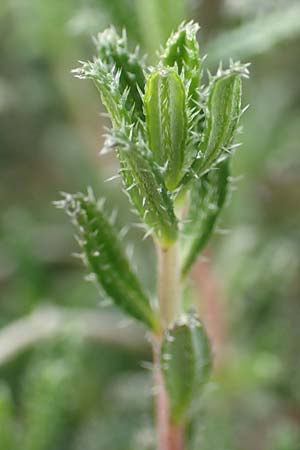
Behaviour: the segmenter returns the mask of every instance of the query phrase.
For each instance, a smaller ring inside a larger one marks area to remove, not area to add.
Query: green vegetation
[[[146,227],[146,236],[152,235],[157,249],[157,282],[156,302],[152,307],[122,250],[117,236],[102,206],[90,190],[88,194],[66,195],[57,207],[66,209],[76,229],[83,259],[91,271],[91,276],[115,304],[131,316],[143,322],[151,331],[155,361],[154,376],[154,388],[158,390],[157,411],[157,443],[160,450],[183,450],[185,446],[186,421],[191,405],[198,399],[200,388],[207,382],[212,364],[209,343],[198,316],[186,318],[186,309],[181,295],[183,276],[190,270],[213,231],[216,220],[224,204],[229,176],[229,160],[234,147],[233,140],[242,113],[241,102],[241,80],[248,75],[247,65],[232,62],[226,71],[220,67],[207,86],[197,86],[196,81],[200,81],[200,58],[197,41],[198,26],[191,22],[181,24],[177,32],[169,39],[156,67],[151,69],[139,64],[136,52],[132,54],[128,49],[125,32],[121,38],[112,27],[100,34],[96,41],[98,56],[91,62],[84,63],[74,73],[80,79],[92,79],[112,121],[112,128],[107,134],[104,149],[115,149],[120,163],[120,173],[126,193]],[[181,213],[176,217],[175,204],[178,194],[187,212],[189,227],[184,227],[185,215]],[[190,249],[182,263],[180,249],[181,227],[185,240],[190,241]],[[189,209],[190,193],[200,183],[201,195],[192,197],[193,204]],[[165,381],[158,381],[161,371]]]
[[[204,108],[207,103],[194,87],[215,82],[205,71],[217,72],[219,59],[229,68],[230,58],[251,62],[251,78],[243,83],[243,104],[252,106],[242,118],[243,134],[236,139],[244,145],[230,157],[231,174],[226,176],[226,160],[223,169],[225,183],[208,180],[218,175],[213,170],[201,177],[203,182],[192,181],[191,207],[200,201],[192,198],[212,199],[203,203],[204,216],[198,217],[199,209],[189,209],[194,219],[179,225],[182,270],[187,275],[194,255],[205,252],[194,267],[191,278],[185,276],[184,305],[188,309],[195,302],[213,345],[214,370],[198,401],[190,407],[186,420],[187,450],[298,450],[299,438],[299,8],[297,2],[285,1],[278,10],[269,2],[245,1],[242,2],[160,0],[6,1],[0,3],[0,448],[19,450],[156,450],[152,395],[151,346],[144,340],[145,325],[128,321],[104,291],[83,280],[82,261],[70,255],[79,249],[72,236],[74,230],[65,215],[51,206],[59,192],[85,192],[88,184],[98,197],[107,199],[103,208],[115,225],[124,257],[142,288],[145,304],[155,310],[155,252],[150,239],[143,239],[148,230],[152,230],[152,222],[140,227],[142,202],[137,194],[132,203],[138,212],[138,219],[120,188],[133,183],[115,176],[119,167],[113,150],[100,157],[96,155],[104,143],[101,137],[104,127],[111,126],[105,117],[100,117],[102,105],[91,83],[76,80],[69,71],[95,53],[91,36],[95,35],[96,57],[100,56],[97,33],[113,24],[121,37],[126,28],[129,54],[135,43],[142,44],[136,60],[126,61],[133,65],[140,89],[127,98],[129,112],[133,102],[140,105],[134,113],[145,122],[139,91],[144,84],[145,65],[156,65],[159,57],[168,73],[176,61],[176,50],[196,68],[185,76],[192,81],[185,96],[192,111],[194,101]],[[192,142],[179,174],[194,161],[194,141],[205,125],[204,114],[193,126],[193,113],[186,117],[186,128]],[[202,25],[198,33],[200,55],[209,54],[205,62],[194,57],[199,45],[192,38],[194,27],[187,34],[184,27],[177,34],[175,30],[184,19],[193,19]],[[185,189],[166,191],[175,204],[175,215],[181,214]],[[112,139],[124,144],[124,134],[113,133]],[[110,65],[109,48],[100,57]],[[150,165],[154,154],[146,152],[145,164]],[[184,72],[178,64],[178,74],[186,87]],[[167,229],[167,242],[178,238]],[[119,77],[125,87],[130,80]],[[170,33],[175,31],[168,44],[165,45]],[[139,55],[148,53],[147,62]],[[211,227],[215,229],[208,242]],[[155,52],[163,44],[158,57]],[[194,239],[185,238],[185,231]]]

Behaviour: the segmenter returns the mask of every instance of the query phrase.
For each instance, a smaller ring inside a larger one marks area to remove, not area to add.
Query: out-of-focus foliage
[[[99,104],[92,86],[74,80],[70,73],[77,59],[89,59],[92,53],[91,36],[112,23],[119,29],[127,27],[130,42],[140,41],[152,59],[153,51],[183,19],[193,18],[201,22],[200,47],[212,57],[206,62],[213,67],[217,58],[227,60],[230,56],[252,61],[251,79],[245,86],[247,101],[251,106],[243,120],[242,150],[234,157],[234,176],[243,173],[243,178],[233,180],[236,189],[219,225],[219,232],[231,231],[220,239],[216,233],[210,251],[225,329],[221,364],[198,408],[199,420],[190,425],[190,450],[230,449],[299,450],[300,392],[299,332],[300,302],[299,163],[300,121],[299,5],[289,0],[275,2],[281,10],[275,10],[272,0],[183,1],[69,0],[2,0],[0,4],[0,301],[0,338],[15,323],[12,335],[15,341],[22,340],[25,328],[18,326],[17,319],[24,317],[45,302],[63,306],[66,313],[74,308],[95,308],[101,313],[98,291],[82,280],[80,264],[68,256],[75,248],[69,223],[50,203],[59,197],[58,190],[71,191],[81,190],[88,184],[118,206],[118,228],[126,224],[131,213],[125,196],[121,196],[118,181],[103,183],[114,171],[115,160],[109,155],[98,158],[101,131],[106,119],[99,117]],[[124,323],[120,323],[115,344],[109,345],[96,339],[74,339],[74,333],[38,342],[23,353],[12,354],[10,361],[0,365],[0,448],[18,450],[21,446],[31,450],[98,450],[112,448],[118,450],[155,449],[150,393],[151,375],[138,361],[149,357],[146,343],[143,355],[120,345]],[[133,244],[138,273],[151,291],[155,278],[153,271],[154,251],[138,229],[131,229],[127,237]],[[109,305],[106,312],[115,317],[115,310]]]
[[[208,46],[208,51],[210,58],[216,62],[221,58],[247,58],[259,55],[265,53],[277,44],[300,35],[300,5],[295,3],[295,5],[283,10],[281,9],[275,12],[267,14],[268,16],[263,15],[248,22],[242,24],[231,31],[225,32],[216,37]]]

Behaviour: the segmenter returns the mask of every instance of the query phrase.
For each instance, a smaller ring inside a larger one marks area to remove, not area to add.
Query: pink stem
[[[160,368],[159,350],[160,346],[158,341],[156,341],[153,346],[154,360],[155,369],[154,367],[155,399],[156,421],[157,430],[158,450],[184,450],[185,447],[184,442],[184,430],[183,426],[172,423],[170,419],[168,399],[163,380],[163,377]]]
[[[224,313],[222,309],[222,302],[220,297],[219,286],[210,259],[210,255],[207,250],[204,255],[205,257],[197,262],[193,270],[193,278],[199,292],[201,292],[203,310],[200,312],[200,316],[203,316],[209,337],[211,341],[215,357],[214,362],[215,366],[219,367],[221,363],[221,356],[222,356],[226,338],[226,330],[224,317]]]

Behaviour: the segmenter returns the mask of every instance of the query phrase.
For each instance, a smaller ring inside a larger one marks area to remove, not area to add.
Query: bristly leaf
[[[196,399],[209,377],[212,364],[211,352],[209,342],[202,324],[194,314],[190,314],[181,319],[165,332],[161,350],[161,365],[167,391],[169,396],[172,420],[176,423],[184,420],[186,414],[194,399]]]
[[[181,24],[176,32],[171,35],[161,53],[160,58],[161,63],[166,67],[177,67],[179,74],[183,76],[183,80],[188,86],[188,95],[189,105],[192,109],[200,102],[199,94],[201,71],[201,60],[199,56],[199,46],[197,40],[197,33],[200,28],[198,24],[191,21],[191,22]]]
[[[146,85],[144,101],[147,133],[148,137],[149,147],[153,154],[154,159],[160,166],[164,168],[164,180],[168,189],[172,190],[177,187],[183,175],[185,147],[187,120],[185,106],[185,91],[183,83],[181,79],[175,70],[169,68],[155,70],[148,78]]]
[[[119,80],[120,74],[113,70],[108,66],[100,61],[99,59],[95,59],[94,62],[83,62],[80,68],[73,70],[73,72],[78,79],[91,79],[95,85],[100,94],[102,102],[109,114],[114,127],[119,127],[124,122],[128,124],[133,123],[134,120],[131,111],[129,111],[127,107],[128,89],[121,92]]]
[[[211,171],[193,184],[190,200],[190,205],[185,224],[182,231],[183,239],[182,274],[183,277],[187,274],[200,253],[205,246],[212,233],[218,217],[224,205],[227,196],[229,172],[229,160],[227,159],[220,164],[217,168]]]
[[[211,87],[208,100],[206,115],[206,124],[204,133],[202,150],[203,154],[203,161],[200,168],[201,172],[205,172],[210,167],[214,165],[227,150],[232,141],[241,113],[241,92],[242,86],[241,79],[241,75],[237,73],[230,73],[230,74],[222,76],[216,78]]]
[[[137,210],[142,220],[148,225],[150,235],[153,230],[158,241],[164,246],[168,246],[177,239],[177,222],[173,210],[172,202],[166,189],[159,169],[143,151],[145,144],[139,130],[140,123],[136,121],[125,105],[128,94],[128,90],[121,93],[117,75],[109,71],[107,66],[98,60],[93,63],[84,63],[81,69],[77,70],[76,74],[81,78],[92,78],[100,92],[103,103],[110,114],[113,125],[113,129],[106,142],[107,147],[115,148],[121,165],[121,173],[126,190],[133,204]]]
[[[121,92],[120,81],[120,72],[116,73],[115,68],[103,63],[98,59],[93,62],[82,63],[82,67],[73,71],[76,77],[83,79],[91,79],[95,85],[100,94],[103,105],[105,106],[109,114],[114,129],[124,128],[128,134],[133,126],[137,129],[138,122],[136,122],[133,114],[134,108],[128,109],[127,101],[129,93],[129,89],[124,89],[123,93]],[[134,185],[133,178],[127,165],[126,160],[120,150],[116,147],[116,151],[121,167],[123,180],[126,188],[127,189]],[[137,197],[133,203],[137,208],[138,197],[132,192],[132,196]]]
[[[120,170],[126,190],[133,205],[148,228],[146,235],[153,234],[160,245],[167,247],[178,239],[178,225],[173,209],[173,201],[183,198],[190,188],[189,182],[196,179],[203,181],[201,190],[209,178],[207,174],[216,168],[233,153],[233,149],[239,144],[233,144],[234,134],[243,111],[241,109],[241,77],[248,77],[247,65],[231,62],[229,69],[224,70],[220,67],[215,77],[210,77],[209,87],[200,87],[201,69],[202,60],[199,56],[199,48],[196,36],[199,26],[192,22],[181,24],[178,29],[168,40],[165,48],[161,52],[158,66],[149,70],[145,84],[145,74],[147,70],[136,53],[129,53],[125,31],[120,37],[112,27],[99,34],[95,41],[98,53],[93,62],[82,63],[82,67],[75,71],[76,76],[93,80],[100,93],[104,105],[108,111],[112,121],[113,129],[106,142],[106,148],[115,148],[121,166]],[[207,221],[201,225],[201,233],[188,245],[185,256],[190,261],[184,263],[187,268],[205,244],[217,215],[205,212]]]
[[[236,64],[232,64],[230,68],[224,71],[219,70],[216,76],[211,81],[208,92],[208,96],[205,114],[205,121],[203,134],[199,152],[189,171],[184,177],[183,184],[185,184],[194,176],[198,177],[202,176],[231,154],[232,147],[231,145],[242,113],[241,106],[242,82],[241,78],[248,75],[247,66]]]
[[[120,37],[113,26],[98,34],[94,40],[97,50],[99,59],[111,70],[119,73],[120,91],[122,94],[129,89],[129,94],[126,100],[126,106],[130,111],[133,107],[133,114],[139,117],[143,118],[143,104],[141,96],[144,92],[145,82],[143,59],[138,56],[138,49],[133,53],[128,50],[127,38],[124,30]]]
[[[119,240],[107,218],[100,203],[96,201],[92,193],[90,191],[88,195],[78,194],[74,195],[66,194],[64,200],[58,202],[58,206],[65,209],[70,216],[78,234],[79,242],[82,249],[84,258],[92,272],[93,276],[105,292],[113,301],[120,308],[133,317],[141,321],[151,329],[157,331],[159,328],[159,321],[148,300],[121,247]]]
[[[200,92],[200,88],[202,60],[199,55],[199,46],[197,40],[197,33],[200,28],[198,24],[192,21],[187,23],[183,22],[179,27],[177,31],[171,35],[167,42],[165,48],[161,49],[160,60],[160,64],[165,67],[174,67],[178,72],[183,82],[186,94],[187,137],[184,154],[185,158],[185,170],[188,170],[190,166],[197,154],[201,137],[204,118],[203,107]]]
[[[121,173],[127,193],[141,218],[148,227],[150,233],[153,232],[160,245],[167,247],[171,244],[176,241],[178,234],[177,220],[173,210],[173,205],[165,186],[159,169],[152,159],[151,152],[146,148],[142,138],[136,142],[131,141],[126,133],[120,130],[112,132],[107,144],[119,148],[121,160],[124,161],[124,165],[121,169]]]

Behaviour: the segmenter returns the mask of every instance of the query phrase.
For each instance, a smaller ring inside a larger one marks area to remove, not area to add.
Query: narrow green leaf
[[[241,74],[233,72],[228,74],[222,75],[216,78],[213,82],[210,89],[207,105],[206,116],[206,122],[204,130],[203,141],[201,145],[202,158],[198,159],[193,169],[200,175],[204,173],[215,165],[222,157],[226,157],[230,151],[230,147],[241,113],[241,97],[242,91]]]
[[[201,140],[204,118],[204,114],[202,100],[202,96],[200,93],[200,88],[202,61],[199,54],[199,47],[197,39],[197,33],[200,28],[198,24],[192,21],[187,23],[183,22],[179,27],[176,32],[171,35],[166,44],[165,48],[161,51],[160,60],[162,65],[166,67],[175,67],[178,71],[185,87],[186,95],[187,133],[187,138],[185,148],[185,171],[189,169],[197,154]]]
[[[114,127],[121,126],[122,122],[131,123],[133,122],[133,118],[126,105],[128,94],[128,90],[126,90],[122,93],[120,88],[119,77],[120,75],[115,73],[111,68],[103,63],[98,58],[93,62],[83,62],[80,68],[73,70],[75,76],[80,79],[91,79],[95,85],[100,94],[102,102],[109,114]]]
[[[156,315],[152,309],[150,303],[130,265],[121,247],[119,240],[107,218],[100,203],[96,201],[90,191],[88,195],[78,194],[74,195],[66,194],[64,200],[58,202],[58,206],[64,208],[71,217],[72,221],[76,228],[85,261],[91,270],[92,275],[106,293],[114,302],[119,307],[132,316],[146,324],[150,329],[157,330],[160,326]]]
[[[205,114],[205,120],[203,134],[199,147],[198,154],[190,169],[185,175],[182,181],[182,185],[186,185],[193,177],[199,178],[212,169],[231,154],[235,146],[232,143],[242,113],[241,106],[242,84],[241,78],[249,76],[247,66],[239,63],[232,63],[229,69],[224,71],[220,69],[217,74],[212,80],[208,90]]]
[[[189,314],[176,323],[170,328],[166,332],[163,340],[161,352],[161,365],[164,377],[166,389],[169,395],[172,419],[175,422],[180,422],[184,420],[185,415],[192,403],[201,392],[201,390],[208,380],[210,374],[212,362],[210,347],[209,342],[202,324],[195,315]]]
[[[114,27],[110,27],[103,32],[98,34],[95,40],[98,56],[102,63],[105,63],[109,69],[119,73],[120,91],[122,94],[129,89],[129,94],[126,100],[126,106],[130,111],[133,106],[134,108],[133,113],[138,117],[144,118],[143,108],[143,104],[141,96],[144,92],[145,82],[143,58],[139,57],[137,48],[134,53],[128,51],[127,37],[124,30],[122,36],[118,35]]]
[[[151,153],[144,148],[145,145],[142,139],[136,142],[131,141],[125,132],[116,131],[111,134],[111,145],[116,146],[119,150],[121,158],[125,165],[121,167],[121,172],[126,190],[133,204],[137,210],[141,218],[149,228],[149,232],[153,231],[160,244],[167,247],[174,242],[177,238],[178,233],[177,220],[173,210],[173,205],[166,189],[158,166],[153,162]]]
[[[128,132],[135,121],[133,114],[133,110],[128,110],[127,100],[129,91],[125,89],[121,93],[120,78],[120,72],[116,75],[115,68],[102,62],[98,59],[93,62],[89,62],[83,63],[81,68],[74,70],[75,76],[81,79],[91,79],[95,85],[100,94],[103,105],[106,107],[115,130],[122,127]],[[120,162],[122,178],[126,191],[130,192],[130,197],[139,214],[143,217],[143,198],[139,195],[139,191],[135,187],[135,182],[127,163],[127,159],[121,150],[115,144],[117,156]],[[102,39],[104,38],[102,34]]]
[[[207,116],[206,125],[204,133],[204,139],[202,148],[204,157],[201,166],[201,171],[203,172],[213,165],[227,150],[232,141],[239,119],[241,112],[241,102],[242,86],[240,74],[232,73],[231,74],[222,76],[216,79],[211,88],[207,108]]]
[[[92,78],[101,94],[102,101],[110,114],[114,129],[105,145],[115,148],[120,161],[121,173],[126,190],[139,215],[149,228],[150,232],[154,232],[161,244],[167,246],[177,239],[177,223],[171,200],[164,185],[163,179],[158,169],[149,158],[145,157],[142,151],[144,144],[141,136],[139,149],[134,141],[138,135],[140,123],[135,121],[125,104],[128,95],[128,91],[121,92],[116,75],[108,70],[108,66],[104,65],[99,59],[92,63],[84,63],[81,69],[76,71],[76,75],[81,78]],[[129,149],[132,151],[124,151]]]
[[[182,247],[182,276],[186,275],[202,250],[206,244],[212,233],[218,217],[225,203],[228,185],[229,169],[229,161],[228,159],[223,162],[215,169],[211,171],[196,182],[194,184],[191,191],[190,205],[185,224],[182,232],[183,238]]]
[[[199,46],[197,40],[197,33],[200,28],[198,24],[191,21],[187,23],[183,22],[179,27],[177,31],[171,35],[167,42],[165,47],[162,51],[160,57],[162,64],[166,67],[173,67],[177,66],[179,74],[183,76],[184,81],[188,86],[188,93],[189,107],[194,108],[199,102],[200,98],[199,94],[201,71],[201,60],[199,54]]]
[[[164,168],[164,180],[168,189],[172,190],[177,187],[183,174],[187,118],[185,108],[185,92],[182,80],[174,69],[158,69],[149,76],[146,85],[144,101],[148,139],[150,148],[153,153],[154,159],[160,166]]]

